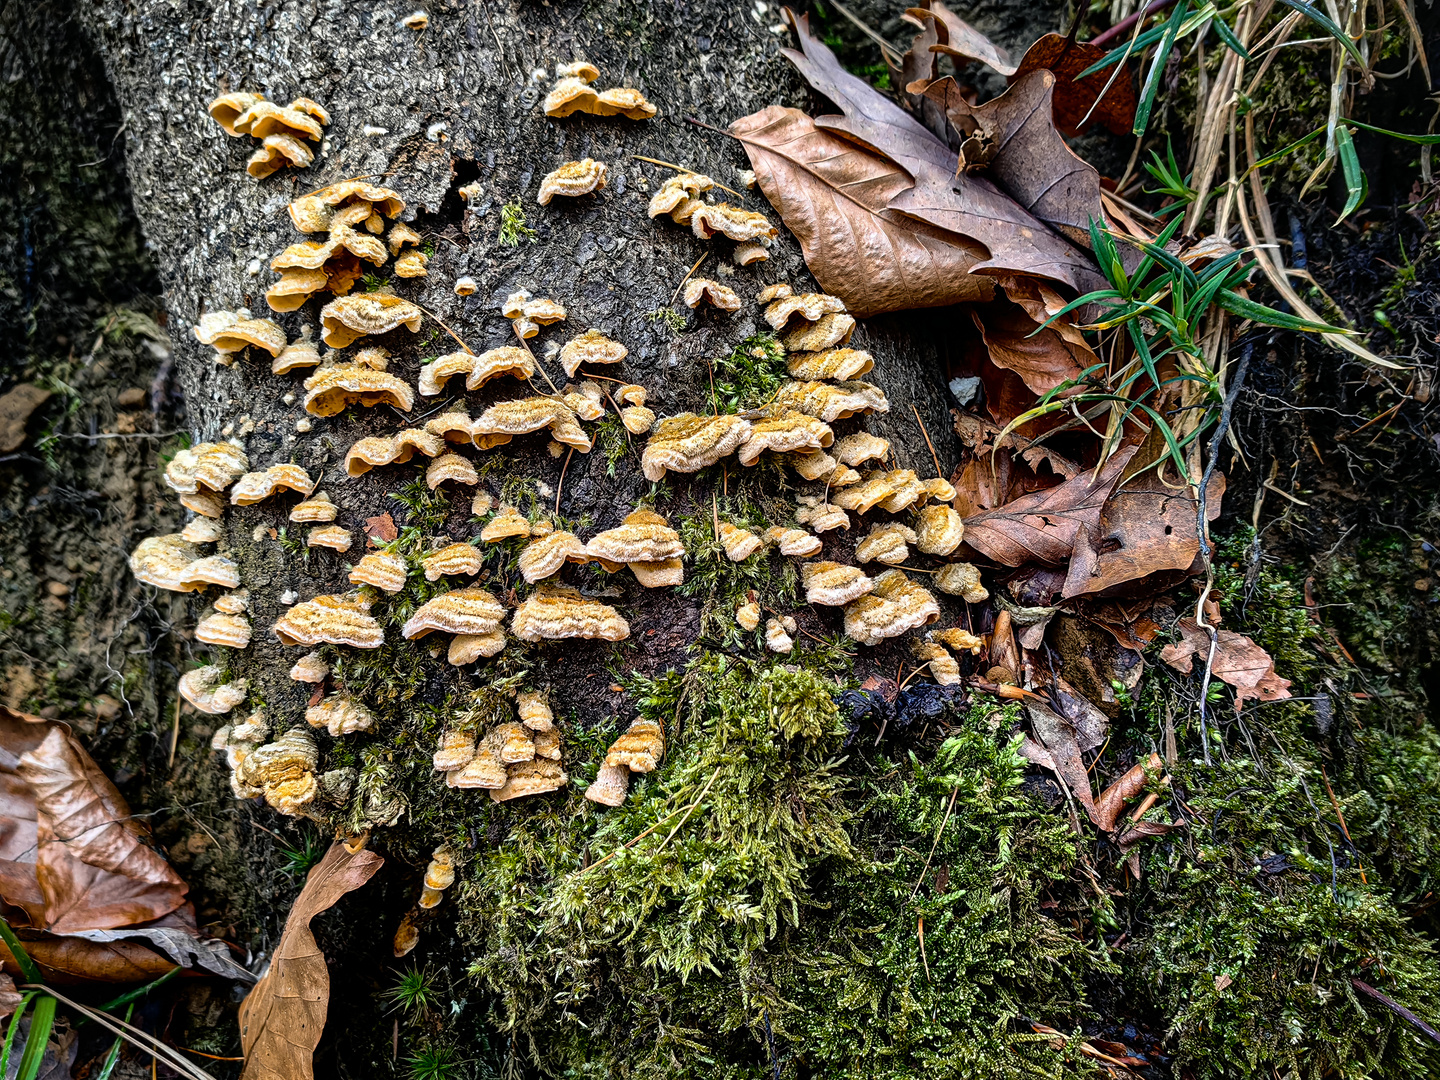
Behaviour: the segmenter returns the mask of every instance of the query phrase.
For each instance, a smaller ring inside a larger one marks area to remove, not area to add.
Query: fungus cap
[[[846,312],[845,305],[840,298],[826,294],[818,293],[797,294],[792,294],[775,300],[767,306],[763,316],[772,329],[778,331],[784,329],[789,322],[796,317],[812,324],[827,314]]]
[[[576,638],[618,641],[629,637],[629,624],[615,609],[597,601],[584,598],[577,590],[555,585],[542,585],[514,611],[512,627],[517,636],[526,641],[554,640]]]
[[[557,118],[567,117],[576,112],[594,113],[598,100],[598,94],[580,77],[567,77],[559,80],[546,96],[543,102],[543,109],[546,116]]]
[[[397,554],[386,551],[378,551],[365,554],[349,573],[348,581],[355,584],[367,584],[386,592],[398,592],[404,588],[407,575],[407,568],[404,559]]]
[[[889,453],[890,445],[887,439],[864,432],[857,432],[843,437],[835,444],[834,453],[839,462],[847,466],[856,466],[873,459],[883,460]]]
[[[525,691],[518,694],[516,704],[517,714],[524,725],[535,731],[547,731],[553,728],[553,713],[543,693],[539,691]]]
[[[581,426],[574,412],[564,401],[552,397],[536,396],[496,403],[488,408],[472,425],[475,445],[484,450],[510,442],[514,435],[530,433],[548,427],[556,440],[587,453],[592,445]]]
[[[480,572],[483,566],[483,558],[477,547],[468,543],[460,542],[451,544],[425,555],[421,561],[427,581],[434,582],[442,576],[467,575],[472,576]]]
[[[627,431],[634,435],[642,435],[652,430],[656,420],[656,415],[651,409],[642,405],[631,405],[620,409],[620,418]]]
[[[319,522],[325,523],[333,522],[338,515],[338,508],[324,491],[318,491],[308,498],[296,504],[289,513],[289,521],[298,523]]]
[[[459,667],[472,663],[483,657],[487,658],[495,655],[504,649],[505,639],[503,632],[498,630],[485,634],[458,634],[453,637],[447,653],[447,662],[453,666]]]
[[[321,367],[303,383],[306,393],[303,405],[308,413],[323,417],[337,415],[350,405],[357,403],[365,408],[388,403],[407,413],[414,405],[414,391],[410,385],[393,375],[355,364],[337,364]]]
[[[230,137],[243,137],[247,132],[236,128],[236,121],[259,102],[265,100],[263,95],[254,93],[236,92],[221,95],[212,100],[207,107],[208,113],[225,131]]]
[[[562,347],[559,354],[559,360],[568,378],[574,378],[579,368],[586,364],[612,364],[622,362],[628,354],[626,346],[612,340],[598,330],[592,328],[573,338]],[[635,404],[644,404],[643,397]]]
[[[985,639],[959,627],[953,627],[942,630],[930,631],[927,636],[931,639],[939,642],[948,648],[956,652],[968,651],[973,655],[978,655],[985,646]]]
[[[431,418],[425,423],[425,430],[449,442],[464,443],[473,443],[472,421],[463,406]]]
[[[869,373],[873,368],[873,359],[867,351],[845,348],[835,348],[813,353],[797,353],[787,357],[787,368],[790,375],[797,380],[852,380],[861,375]]]
[[[699,416],[692,413],[682,413],[660,421],[653,429],[642,456],[642,467],[645,478],[655,483],[662,479],[666,471],[690,473],[714,464],[737,449],[749,433],[750,423],[738,415]]]
[[[767,304],[774,300],[783,299],[794,295],[792,288],[786,283],[781,282],[769,285],[761,289],[756,295],[756,300],[762,304]]]
[[[957,495],[956,488],[946,480],[939,477],[934,477],[923,481],[928,497],[937,501],[947,503],[953,501]]]
[[[765,631],[766,646],[769,650],[778,654],[786,654],[792,652],[794,644],[793,639],[779,619],[773,617],[767,619]]]
[[[787,463],[794,467],[802,478],[812,481],[822,480],[834,472],[837,467],[835,459],[823,451],[789,454],[786,459]]]
[[[216,612],[205,617],[196,625],[195,634],[196,640],[209,644],[231,648],[243,649],[249,646],[252,630],[249,620],[243,615]]]
[[[741,528],[729,522],[721,522],[719,529],[719,539],[725,550],[727,557],[733,562],[742,562],[762,547],[762,539],[750,530]]]
[[[248,610],[249,600],[249,592],[245,589],[239,589],[223,594],[215,600],[214,606],[217,611],[227,614],[243,614]]]
[[[491,747],[501,762],[507,765],[535,760],[536,754],[532,733],[520,723],[511,721],[500,724],[486,736],[484,743]]]
[[[924,483],[919,480],[913,470],[894,470],[886,475],[886,483],[891,485],[892,491],[878,503],[880,507],[892,513],[897,513],[912,506],[922,505],[928,498],[928,492]]]
[[[950,554],[959,546],[964,534],[964,524],[959,513],[949,506],[942,503],[920,509],[917,530],[919,551],[929,554],[945,556]]]
[[[938,620],[940,614],[938,604],[928,591],[908,579],[901,570],[890,569],[876,577],[870,594],[854,601],[845,608],[844,626],[846,635],[863,644],[874,645],[881,641]]]
[[[473,487],[479,483],[479,475],[472,462],[455,452],[447,452],[438,456],[426,467],[425,480],[429,489],[433,491],[441,484],[448,481]]]
[[[623,804],[627,797],[631,770],[621,765],[610,765],[602,763],[597,773],[596,779],[587,788],[584,794],[586,799],[595,803],[613,808]]]
[[[495,754],[491,747],[477,747],[475,755],[468,763],[458,770],[450,771],[447,775],[447,785],[462,789],[496,789],[503,786],[507,777],[506,769]]]
[[[302,138],[319,142],[323,136],[322,123],[328,123],[328,115],[323,120],[313,114],[311,99],[295,99],[287,107],[262,99],[252,103],[246,111],[236,118],[234,125],[237,130],[263,140],[274,135],[288,136],[294,139]]]
[[[168,486],[179,493],[196,493],[202,490],[222,491],[248,470],[248,459],[242,447],[234,442],[217,443],[203,443],[178,451],[166,466],[165,477]]]
[[[292,680],[309,684],[323,683],[330,673],[330,667],[322,658],[318,651],[313,651],[306,654],[296,661],[289,671],[289,676]]]
[[[346,455],[346,468],[348,475],[353,477],[363,475],[373,467],[409,461],[416,450],[432,459],[442,452],[445,444],[442,438],[423,429],[410,428],[388,437],[373,436],[360,439],[351,446]]]
[[[739,448],[738,457],[743,466],[754,466],[763,451],[786,452],[824,449],[834,441],[833,431],[825,422],[792,408],[783,407],[768,410],[768,415],[751,420],[751,426],[745,440]]]
[[[541,205],[548,205],[555,196],[576,197],[593,192],[606,186],[607,165],[588,157],[578,161],[567,162],[545,176],[542,180],[538,191],[537,202]]]
[[[627,405],[644,406],[648,398],[648,393],[642,385],[632,383],[624,385],[614,392],[616,401]]]
[[[431,755],[434,771],[446,772],[462,768],[474,758],[476,753],[476,738],[472,731],[449,729],[442,733],[437,750]]]
[[[163,589],[180,592],[198,591],[212,584],[227,588],[236,588],[240,585],[237,565],[226,556],[200,557],[197,549],[178,533],[143,539],[129,558],[130,569],[138,581]]]
[[[665,750],[665,742],[663,730],[657,722],[638,718],[609,746],[603,764],[614,766],[622,766],[634,772],[648,773],[654,770],[663,758]]]
[[[765,215],[724,203],[714,204],[702,204],[695,208],[690,220],[693,233],[698,238],[708,240],[719,234],[740,242],[772,238],[778,235],[778,230]]]
[[[265,296],[267,304],[273,311],[281,313],[298,310],[315,293],[330,289],[332,276],[322,269],[293,268],[282,271],[279,279],[267,289]],[[281,374],[298,367],[309,366],[308,357],[300,353],[287,359],[288,348],[272,362],[272,373]],[[315,362],[319,362],[318,353]]]
[[[500,628],[505,612],[504,606],[488,590],[472,585],[444,593],[430,600],[415,611],[403,626],[401,633],[406,640],[415,640],[435,631],[446,633],[482,636],[492,634]]]
[[[393,265],[393,270],[396,276],[403,279],[411,279],[428,276],[428,256],[424,251],[412,250],[397,256]]]
[[[184,673],[179,680],[177,688],[181,696],[200,712],[212,715],[224,715],[245,699],[247,683],[244,679],[229,683],[220,682],[225,673],[219,666],[207,665]]]
[[[845,313],[830,313],[822,316],[817,322],[794,329],[782,339],[781,344],[787,352],[810,352],[819,351],[842,345],[849,341],[856,325],[854,317]]]
[[[308,167],[314,160],[313,151],[292,134],[278,132],[264,137],[261,148],[255,151],[247,161],[247,173],[257,180],[266,178],[288,164],[301,168]]]
[[[456,279],[453,287],[453,291],[456,296],[465,297],[473,295],[477,292],[479,287],[476,279],[468,275],[464,275]]]
[[[292,201],[287,208],[291,219],[298,231],[305,233],[328,231],[332,226],[336,208],[357,202],[367,203],[385,217],[393,219],[403,212],[405,205],[403,198],[392,189],[358,180],[347,180],[336,183]]]
[[[753,600],[739,606],[736,611],[736,622],[743,629],[747,631],[754,631],[758,625],[761,615],[761,609],[758,603]]]
[[[694,309],[704,302],[724,311],[734,312],[739,310],[741,305],[739,296],[731,289],[711,279],[691,277],[685,284],[682,293],[682,300],[687,307]]]
[[[501,505],[498,509],[496,515],[481,531],[480,538],[484,543],[491,543],[514,537],[527,537],[531,535],[531,522],[513,506]]]
[[[843,606],[869,593],[873,587],[873,581],[863,571],[856,567],[828,561],[802,564],[801,573],[808,603],[836,607]]]
[[[697,195],[714,187],[716,183],[708,175],[682,172],[665,180],[650,200],[647,209],[647,214],[652,219],[665,214],[673,215],[676,210],[687,203],[693,203]],[[684,220],[688,223],[688,214]]]
[[[292,607],[276,621],[272,630],[283,646],[301,645],[312,646],[324,643],[371,649],[380,647],[384,640],[384,632],[376,619],[368,614],[368,604],[352,596],[320,595]]]
[[[670,559],[649,561],[632,561],[628,565],[642,587],[651,588],[682,585],[684,581],[683,563],[679,557]]]
[[[766,242],[758,241],[750,241],[737,244],[731,256],[738,266],[747,266],[768,260],[770,255]]]
[[[263,349],[273,357],[277,357],[287,344],[284,330],[270,319],[248,317],[247,313],[227,311],[212,311],[202,316],[193,329],[194,336],[203,344],[210,345],[223,354],[235,353],[252,346]]]
[[[781,555],[805,557],[818,553],[823,546],[820,540],[805,530],[797,528],[786,528],[779,526],[773,526],[765,532],[763,538],[766,543],[778,545]]]
[[[293,370],[318,366],[321,362],[321,358],[313,342],[307,338],[303,338],[287,345],[272,361],[271,368],[273,374],[284,374]]]
[[[848,530],[850,523],[847,512],[832,503],[819,501],[817,498],[812,504],[800,506],[796,514],[797,522],[808,525],[816,534],[840,528]]]
[[[504,786],[490,790],[491,799],[498,802],[556,791],[568,782],[568,776],[558,762],[538,758],[534,760],[515,764],[508,767]]]
[[[620,526],[600,533],[587,542],[586,550],[589,557],[615,563],[649,563],[680,558],[686,553],[678,532],[669,526],[662,517],[647,511],[636,511],[626,517]]]
[[[306,540],[307,547],[324,547],[340,552],[348,551],[353,543],[353,537],[350,531],[337,525],[323,525],[309,530]]]
[[[518,566],[525,581],[532,584],[557,574],[567,562],[583,563],[590,560],[586,546],[575,534],[565,531],[556,531],[527,545],[520,554]]]
[[[965,562],[954,562],[942,567],[934,579],[935,586],[941,591],[953,595],[959,595],[968,603],[979,603],[989,598],[990,594],[983,586],[979,570],[975,565]]]
[[[217,543],[225,538],[225,531],[218,521],[209,517],[199,516],[186,523],[179,534],[185,542],[197,544]]]
[[[600,76],[599,68],[584,59],[557,66],[555,73],[557,79],[570,78],[575,78],[585,83],[591,83]]]
[[[955,658],[941,646],[937,644],[916,641],[911,644],[912,651],[916,658],[926,664],[930,675],[939,685],[955,685],[961,681],[959,666]]]
[[[354,294],[340,297],[325,305],[321,312],[324,343],[333,348],[343,348],[361,337],[386,333],[403,325],[412,333],[418,333],[423,319],[423,312],[411,302],[388,293],[377,292]]]
[[[522,380],[529,380],[535,372],[534,359],[528,350],[510,346],[505,346],[487,351],[475,358],[473,366],[467,374],[466,385],[467,390],[476,390],[492,379],[509,376]]]
[[[370,729],[374,723],[374,716],[363,704],[343,693],[334,693],[324,698],[319,704],[307,708],[305,715],[306,722],[312,727],[324,727],[333,738]]]
[[[282,490],[292,490],[309,497],[314,489],[314,481],[302,466],[289,463],[283,463],[270,466],[263,470],[247,473],[238,480],[230,490],[230,501],[232,505],[252,505],[272,496]]]
[[[788,407],[818,418],[828,423],[866,412],[887,412],[890,404],[878,387],[862,381],[851,381],[836,383],[813,381],[804,382],[792,381],[782,386],[772,403],[773,407]]]
[[[624,116],[629,119],[638,120],[653,118],[659,111],[639,91],[631,88],[612,88],[600,92],[594,106],[590,111],[599,116]]]
[[[890,564],[903,563],[910,553],[907,544],[917,542],[917,532],[896,521],[875,526],[857,545],[855,552],[857,560],[864,562],[877,561]]]

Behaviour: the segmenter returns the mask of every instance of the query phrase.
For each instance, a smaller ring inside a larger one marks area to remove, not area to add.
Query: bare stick
[[[571,447],[566,456],[557,485],[555,505],[555,514],[558,516],[560,508],[560,500],[563,489],[563,483],[570,459],[574,452],[574,447]]]
[[[1339,803],[1328,780],[1328,776],[1322,764],[1321,768],[1323,782],[1337,817],[1342,833],[1353,851],[1355,846],[1351,838]],[[1357,864],[1363,884],[1368,884],[1364,869]]]
[[[632,154],[630,158],[692,175],[704,175],[686,166],[640,155]],[[744,194],[717,182],[714,186],[741,199],[747,198]]]
[[[709,252],[705,252],[687,272],[672,294],[670,301],[672,306],[685,284],[708,256]]]
[[[938,457],[930,437],[922,420],[918,411],[918,407],[912,401],[912,409],[926,443],[932,455],[932,460],[934,463],[937,477],[941,477],[941,470],[938,461]]]

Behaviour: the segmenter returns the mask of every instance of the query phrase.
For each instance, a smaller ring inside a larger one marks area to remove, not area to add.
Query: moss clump
[[[772,333],[760,333],[746,339],[727,356],[714,362],[715,393],[720,411],[735,412],[760,406],[773,398],[788,377],[785,366],[785,351]]]
[[[1076,852],[1064,820],[1044,814],[1020,790],[1025,764],[1000,732],[1010,718],[979,709],[929,761],[847,761],[839,756],[844,733],[830,681],[810,672],[710,655],[654,681],[634,680],[641,715],[666,723],[671,740],[661,769],[636,783],[626,805],[603,813],[579,795],[595,766],[573,765],[576,781],[563,802],[492,808],[490,833],[499,843],[470,864],[463,888],[461,934],[477,952],[469,971],[496,999],[495,1020],[548,1073],[596,1077],[953,1076],[982,1061],[995,1075],[1067,1075],[1065,1056],[1012,1024],[1017,1014],[1068,1015],[1081,996],[1080,973],[1099,966],[1079,938],[1040,914],[1041,895],[1072,868]]]
[[[515,247],[525,241],[536,243],[537,231],[527,225],[527,220],[521,201],[517,198],[502,204],[500,211],[500,225],[498,242],[504,246]]]

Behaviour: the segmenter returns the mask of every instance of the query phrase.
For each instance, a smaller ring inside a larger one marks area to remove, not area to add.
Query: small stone
[[[312,428],[312,421],[308,418],[302,418],[295,424],[295,431],[302,433],[309,432]]]
[[[70,587],[65,583],[58,581],[48,581],[45,587],[48,594],[53,597],[60,598],[68,596],[71,591]]]
[[[293,405],[297,399],[295,393],[291,392],[287,392],[282,398],[283,403],[288,406]]]
[[[132,387],[124,390],[118,395],[117,404],[123,408],[133,408],[141,405],[145,402],[146,393],[142,388]]]

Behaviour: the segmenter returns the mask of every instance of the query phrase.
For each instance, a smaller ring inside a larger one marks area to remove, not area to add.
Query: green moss
[[[645,316],[651,323],[658,322],[663,323],[674,333],[678,335],[684,328],[686,324],[685,316],[677,311],[671,306],[665,306],[648,311]]]
[[[525,241],[535,244],[537,237],[536,231],[528,226],[526,216],[520,200],[516,198],[503,204],[500,209],[500,225],[498,242],[504,246],[515,247]]]
[[[735,412],[760,406],[772,399],[788,377],[785,367],[785,352],[772,333],[760,333],[743,341],[726,357],[715,361],[713,374],[719,411]]]

